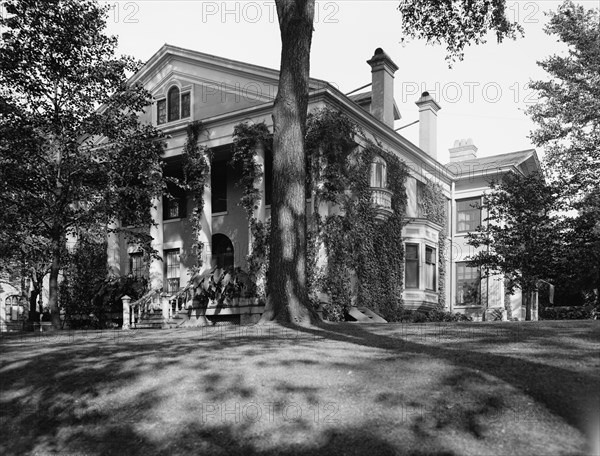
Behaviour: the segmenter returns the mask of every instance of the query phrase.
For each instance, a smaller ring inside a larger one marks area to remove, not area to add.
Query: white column
[[[121,275],[121,251],[120,246],[119,235],[113,232],[109,232],[107,236],[107,264],[110,275],[118,277]],[[114,222],[109,225],[108,229],[116,229],[119,225]]]
[[[256,152],[255,161],[261,168],[263,172],[263,177],[255,180],[254,185],[259,191],[260,197],[256,205],[253,216],[260,222],[264,222],[266,218],[265,189],[266,176],[264,175],[265,169],[265,153],[264,146],[261,141],[256,148]],[[248,253],[252,253],[252,234],[249,226],[248,231]]]
[[[130,305],[131,299],[132,298],[127,295],[126,295],[121,298],[123,306],[123,323],[122,328],[123,330],[128,329],[130,329]]]
[[[203,194],[203,209],[201,221],[202,230],[199,236],[199,240],[203,245],[202,256],[201,254],[202,265],[201,272],[211,269],[212,251],[212,197],[210,165],[209,166],[209,172],[207,182],[206,182]]]
[[[4,332],[7,331],[6,316],[6,310],[5,297],[0,297],[0,332]]]
[[[155,198],[153,201],[153,206],[151,214],[153,221],[158,225],[151,227],[150,232],[152,239],[152,246],[162,258],[163,252],[163,234],[162,203],[162,198]],[[153,289],[159,289],[163,287],[164,268],[163,261],[153,258],[150,260],[149,275],[150,287]]]

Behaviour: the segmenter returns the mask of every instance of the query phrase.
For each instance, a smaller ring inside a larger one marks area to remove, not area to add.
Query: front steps
[[[387,323],[387,320],[386,320],[372,310],[365,307],[358,307],[352,306],[348,312],[348,321],[363,323]]]

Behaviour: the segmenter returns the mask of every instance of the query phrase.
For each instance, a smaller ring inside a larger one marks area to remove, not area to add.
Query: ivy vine
[[[446,262],[447,234],[448,230],[447,201],[442,189],[438,184],[428,180],[425,185],[421,187],[417,199],[419,211],[426,219],[439,225],[442,227],[439,234],[438,249],[438,310],[444,309],[446,304]]]
[[[192,229],[193,240],[197,241],[193,244],[191,254],[195,256],[196,260],[190,268],[189,272],[192,274],[199,272],[202,266],[202,253],[205,245],[200,240],[200,235],[202,231],[202,219],[204,204],[203,196],[204,190],[210,179],[210,162],[212,157],[212,153],[209,148],[198,144],[199,137],[204,130],[203,122],[195,121],[188,124],[186,131],[187,136],[183,151],[183,180],[178,183],[187,192],[192,195],[194,206],[192,213],[189,219]]]
[[[247,257],[248,271],[255,288],[252,292],[262,300],[266,302],[266,275],[268,267],[270,222],[259,220],[255,214],[262,194],[255,184],[264,177],[264,171],[256,159],[257,148],[260,144],[264,148],[265,154],[272,150],[272,135],[265,123],[249,124],[245,122],[234,126],[232,165],[241,167],[242,177],[236,184],[242,186],[242,196],[239,204],[244,208],[249,223],[252,249]]]
[[[327,293],[331,299],[323,308],[325,319],[342,321],[353,304],[367,307],[379,313],[389,321],[399,321],[403,316],[404,245],[400,236],[406,222],[407,197],[404,185],[409,174],[407,166],[394,154],[366,137],[357,125],[341,112],[325,107],[309,115],[306,128],[307,174],[307,185],[310,190],[314,210],[307,227],[307,275],[311,301],[317,307],[320,293]],[[268,266],[269,224],[258,220],[255,216],[261,194],[255,183],[263,177],[264,171],[256,160],[257,148],[261,143],[267,152],[272,149],[272,135],[264,123],[253,124],[241,123],[234,128],[232,164],[241,167],[242,175],[239,185],[244,188],[240,204],[246,211],[252,238],[252,251],[247,258],[249,273],[256,285],[256,295],[265,299],[264,282]],[[445,300],[445,259],[446,225],[445,198],[440,187],[429,182],[424,188],[419,208],[426,218],[443,226],[439,246],[439,305],[443,307]],[[385,220],[377,220],[377,207],[373,204],[370,184],[371,166],[376,157],[381,157],[387,164],[387,190],[391,192],[391,206],[393,213]],[[319,211],[323,202],[330,208],[330,212],[322,218]],[[327,261],[319,263],[324,253]]]
[[[402,287],[404,271],[404,248],[400,237],[406,210],[406,194],[404,185],[408,172],[406,165],[392,153],[383,149],[380,145],[366,139],[358,127],[341,112],[326,108],[312,114],[308,119],[306,144],[309,157],[312,192],[314,196],[314,207],[319,208],[321,201],[331,203],[338,210],[322,219],[316,208],[311,226],[309,262],[309,279],[311,287],[330,295],[332,301],[324,307],[324,316],[331,320],[343,320],[352,303],[352,295],[356,296],[357,304],[373,309],[389,321],[397,321],[402,311]],[[377,221],[377,208],[372,202],[372,190],[370,186],[370,174],[371,164],[377,155],[383,158],[387,164],[388,188],[391,192],[393,213],[386,221]],[[327,265],[317,269],[318,249],[322,242],[327,254]],[[359,145],[359,136],[364,137]]]

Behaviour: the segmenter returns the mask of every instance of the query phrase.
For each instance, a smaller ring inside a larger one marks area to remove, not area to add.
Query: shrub
[[[472,321],[472,318],[466,315],[458,313],[453,313],[441,310],[434,310],[427,312],[405,310],[401,312],[398,321],[413,323],[436,322],[453,322]]]
[[[549,307],[541,308],[539,314],[540,320],[566,320],[589,319],[597,319],[600,311],[598,307],[589,306],[585,307],[581,306],[570,306],[568,307]]]
[[[216,268],[197,275],[192,278],[192,282],[194,287],[194,301],[196,301],[202,306],[206,306],[210,302],[216,302],[217,305],[223,305],[226,299],[230,299],[244,296],[244,290],[248,290],[252,287],[249,275],[239,268]]]

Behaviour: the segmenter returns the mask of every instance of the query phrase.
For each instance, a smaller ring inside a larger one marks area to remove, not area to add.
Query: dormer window
[[[191,112],[190,105],[191,95],[190,97],[190,92],[181,93],[178,87],[171,87],[168,92],[166,99],[164,99],[157,101],[157,124],[162,124],[189,117]]]
[[[387,188],[387,169],[386,162],[380,157],[375,157],[374,161],[371,164],[370,186],[373,188]]]

